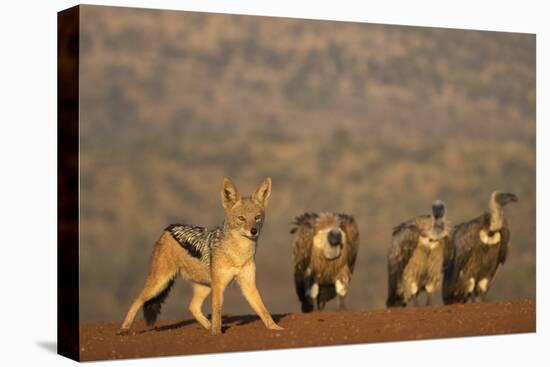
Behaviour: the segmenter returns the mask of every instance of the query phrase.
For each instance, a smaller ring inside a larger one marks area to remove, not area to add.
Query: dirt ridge
[[[286,329],[282,331],[267,331],[257,316],[224,316],[224,335],[217,337],[212,336],[189,317],[182,321],[161,320],[155,328],[147,328],[142,321],[137,322],[129,336],[116,336],[119,323],[105,323],[83,324],[80,329],[81,361],[146,357],[260,350],[394,341],[532,332],[536,331],[536,299],[517,300],[491,303],[397,309],[334,312],[316,312],[309,314],[280,314],[273,317]]]

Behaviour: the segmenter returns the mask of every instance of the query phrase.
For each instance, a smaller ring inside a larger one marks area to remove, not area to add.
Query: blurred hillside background
[[[81,7],[81,248],[81,318],[85,321],[120,321],[144,283],[153,244],[169,223],[188,223],[215,227],[224,219],[218,191],[224,174],[232,178],[242,193],[248,194],[267,176],[273,177],[273,193],[256,259],[260,292],[271,313],[299,312],[292,277],[290,222],[303,211],[328,210],[353,214],[360,225],[361,247],[348,301],[350,309],[383,308],[386,295],[386,254],[393,226],[417,214],[429,212],[431,202],[439,197],[447,202],[449,219],[455,223],[475,217],[486,209],[490,193],[495,189],[514,191],[521,201],[506,210],[513,237],[508,263],[503,267],[488,298],[493,300],[535,296],[535,35],[197,13],[86,6]],[[192,318],[187,309],[191,287],[179,278],[163,309],[163,318]],[[223,313],[236,314],[253,313],[234,284],[227,290]]]

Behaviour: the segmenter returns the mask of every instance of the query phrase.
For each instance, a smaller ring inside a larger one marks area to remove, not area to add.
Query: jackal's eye
[[[243,216],[238,216],[238,220],[241,222],[245,222],[246,220],[247,219]]]
[[[256,215],[255,217],[255,221],[258,222],[262,219],[262,216],[260,215]]]

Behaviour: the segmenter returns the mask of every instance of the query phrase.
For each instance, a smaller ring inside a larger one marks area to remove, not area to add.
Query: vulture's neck
[[[431,230],[433,237],[438,238],[445,234],[445,222],[444,218],[436,218],[432,216],[432,226]]]
[[[492,231],[497,231],[501,229],[503,225],[503,221],[504,217],[503,209],[501,205],[497,203],[493,200],[491,200],[489,204],[490,214],[490,225],[489,229]]]

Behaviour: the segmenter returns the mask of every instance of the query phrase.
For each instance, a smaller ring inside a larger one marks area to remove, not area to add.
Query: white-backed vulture
[[[491,195],[489,202],[489,211],[474,219],[457,225],[451,237],[452,258],[445,266],[445,272],[443,288],[443,299],[446,304],[459,303],[465,303],[469,300],[475,301],[484,300],[499,268],[506,260],[510,237],[510,232],[504,216],[504,206],[511,202],[518,202],[516,194],[498,191],[494,191]]]
[[[417,305],[417,297],[422,291],[427,293],[426,305],[431,304],[431,295],[441,286],[444,259],[448,256],[448,237],[451,227],[445,219],[445,206],[442,201],[438,200],[432,204],[432,215],[421,215],[404,222],[394,228],[392,240],[388,255],[388,295],[386,303],[387,307],[405,307],[412,299]]]
[[[349,289],[357,255],[359,243],[359,230],[353,217],[345,214],[325,213],[311,213],[305,213],[295,218],[294,226],[289,233],[295,234],[293,253],[295,288],[301,304],[302,312],[312,312],[315,306],[319,310],[323,310],[326,302],[338,296],[338,309],[344,309],[344,301]]]

